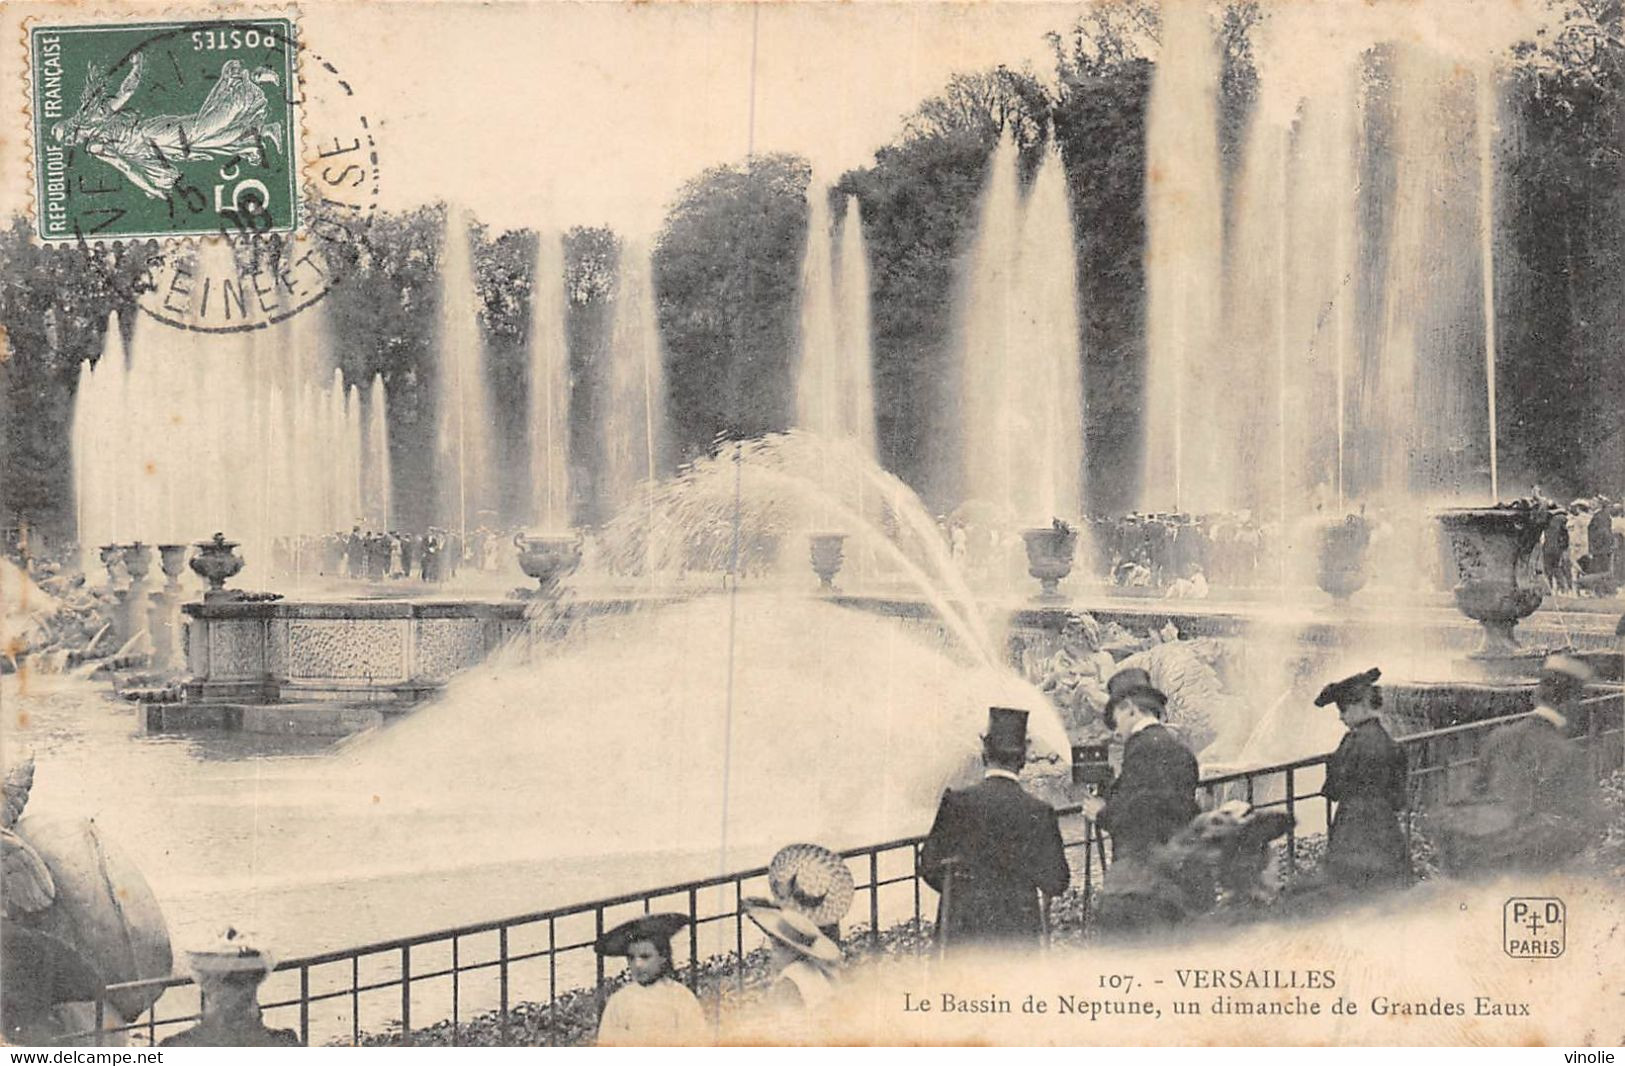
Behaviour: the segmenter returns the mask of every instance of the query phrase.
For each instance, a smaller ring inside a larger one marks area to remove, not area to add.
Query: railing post
[[[460,1042],[458,1029],[460,1021],[460,946],[459,937],[453,935],[451,945],[452,1014],[452,1040],[453,1046],[458,1046]]]
[[[1287,862],[1289,874],[1295,875],[1297,870],[1295,845],[1296,837],[1295,792],[1295,774],[1293,769],[1288,768],[1285,775],[1286,787],[1286,804],[1289,821],[1287,831]]]
[[[689,986],[692,991],[696,990],[698,973],[698,926],[699,922],[697,889],[690,888],[688,895],[689,917],[689,952],[690,956],[689,973]]]
[[[104,1046],[105,1004],[102,998],[98,997],[95,1003],[95,1036],[93,1046]],[[148,1011],[149,1025],[149,1044],[155,1044],[156,1042],[153,1036],[155,1006]]]
[[[359,1018],[359,990],[360,986],[359,975],[359,954],[351,956],[352,972],[351,998],[352,1002],[352,1046],[359,1046],[360,1023]]]
[[[310,998],[309,965],[301,965],[300,970],[300,995],[299,1028],[301,1044],[308,1046],[310,1041],[309,1018]]]
[[[742,991],[744,986],[743,922],[744,924],[742,884],[737,878],[734,882],[735,894],[734,916],[735,930],[735,977],[737,990]]]
[[[920,952],[923,922],[922,913],[922,902],[920,866],[921,845],[916,843],[910,846],[913,856],[912,872],[914,939],[916,955]]]
[[[411,1044],[411,969],[410,946],[406,945],[401,947],[401,1019],[403,1044]]]
[[[548,1034],[549,1046],[553,1046],[555,1038],[557,1007],[557,946],[556,917],[548,917],[549,1010],[548,1017]],[[504,995],[506,1004],[506,987],[504,987]]]
[[[1083,931],[1087,932],[1090,923],[1093,885],[1092,887],[1095,834],[1093,821],[1086,817],[1083,841],[1084,860],[1083,868],[1082,905],[1081,921]]]
[[[878,850],[870,849],[869,854],[870,901],[870,941],[871,947],[878,947],[880,938],[878,926],[879,918],[878,896],[879,888],[878,863]]]
[[[605,1003],[605,988],[606,970],[604,957],[595,951],[595,1002],[600,1013]],[[594,907],[595,923],[595,943],[603,937],[605,931],[604,924],[605,919],[603,905]]]

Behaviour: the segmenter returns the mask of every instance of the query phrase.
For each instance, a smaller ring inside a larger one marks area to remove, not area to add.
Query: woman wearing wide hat
[[[616,927],[599,938],[594,947],[600,955],[626,957],[630,980],[610,996],[600,1020],[598,1036],[599,1046],[665,1046],[709,1043],[710,1039],[702,1010],[692,991],[674,979],[671,940],[674,934],[689,922],[685,914],[663,913],[641,916]]]
[[[772,994],[775,1004],[787,1010],[816,1011],[832,997],[834,988],[832,980],[842,956],[836,944],[822,933],[812,919],[799,912],[772,905],[756,904],[746,906],[746,915],[769,939],[772,967],[777,975]]]
[[[1390,736],[1377,715],[1382,704],[1379,669],[1373,668],[1325,686],[1314,701],[1317,707],[1335,703],[1348,731],[1327,762],[1323,794],[1337,805],[1328,836],[1326,867],[1328,880],[1342,887],[1359,891],[1408,885],[1411,877],[1409,853],[1398,815],[1407,805],[1408,760],[1403,750]]]
[[[849,910],[855,895],[855,882],[847,863],[831,850],[815,844],[798,843],[786,846],[777,852],[769,865],[768,878],[774,905],[802,914],[811,919],[824,935],[839,945],[840,939],[839,923]]]

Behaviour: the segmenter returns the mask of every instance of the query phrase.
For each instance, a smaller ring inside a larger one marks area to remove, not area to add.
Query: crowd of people
[[[1232,800],[1205,812],[1198,807],[1198,763],[1185,739],[1166,723],[1168,700],[1142,669],[1129,667],[1109,677],[1104,717],[1119,753],[1114,774],[1082,802],[1084,814],[1111,840],[1111,857],[1094,911],[1094,930],[1105,939],[1167,934],[1222,910],[1257,916],[1282,905],[1269,844],[1291,828],[1292,816]],[[1453,872],[1464,874],[1551,871],[1579,854],[1600,828],[1599,786],[1584,749],[1575,745],[1586,687],[1596,676],[1585,662],[1554,654],[1540,672],[1533,713],[1495,729],[1484,742],[1470,799],[1429,812],[1429,823]],[[1018,776],[1027,752],[1025,711],[992,707],[983,743],[984,781],[970,788],[945,792],[920,856],[921,875],[941,896],[938,942],[958,946],[1037,946],[1045,940],[1042,900],[1058,898],[1070,882],[1055,810],[1023,789]],[[1336,706],[1347,732],[1327,762],[1324,795],[1336,805],[1320,869],[1291,886],[1292,900],[1347,900],[1406,888],[1414,876],[1402,817],[1410,803],[1408,755],[1381,723],[1380,669],[1373,668],[1325,685],[1314,704]]]
[[[1611,595],[1625,582],[1625,506],[1600,496],[1577,499],[1562,508],[1545,500],[1550,514],[1538,554],[1541,571],[1553,594],[1592,595]]]
[[[518,530],[497,530],[482,526],[464,536],[457,531],[433,526],[422,532],[378,531],[357,526],[347,533],[338,531],[319,536],[279,537],[272,543],[272,572],[282,576],[324,576],[376,582],[407,579],[434,582],[453,580],[462,571],[498,572],[510,567],[514,558],[513,540]]]

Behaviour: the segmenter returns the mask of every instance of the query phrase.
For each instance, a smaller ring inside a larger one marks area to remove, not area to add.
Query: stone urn
[[[844,544],[847,534],[830,532],[810,534],[810,559],[812,568],[820,580],[820,591],[829,592],[834,590],[834,579],[844,563]]]
[[[138,542],[125,546],[123,553],[125,567],[133,584],[138,584],[144,581],[150,571],[151,561],[151,546]]]
[[[1476,659],[1501,659],[1531,654],[1519,645],[1512,631],[1521,619],[1533,613],[1543,601],[1544,587],[1536,575],[1534,555],[1548,520],[1548,511],[1541,507],[1501,507],[1487,508],[1455,508],[1436,513],[1446,537],[1456,579],[1452,591],[1461,613],[1479,622],[1485,631],[1482,646],[1470,657]]]
[[[196,542],[193,546],[198,549],[189,562],[189,566],[195,573],[209,582],[209,589],[204,598],[225,598],[233,595],[225,589],[225,581],[242,570],[245,560],[235,552],[239,542],[227,541],[222,533],[216,532],[211,540]]]
[[[166,577],[166,591],[174,592],[180,590],[179,578],[186,568],[186,555],[188,547],[186,544],[164,544],[158,546],[161,570]]]
[[[556,535],[530,535],[520,532],[514,538],[519,565],[526,575],[538,581],[539,587],[535,594],[550,596],[554,594],[561,580],[575,571],[581,562],[582,550],[582,538],[576,534]]]
[[[118,580],[118,573],[123,551],[122,546],[111,544],[100,546],[99,557],[107,571],[110,585],[116,584]]]
[[[1077,531],[1063,522],[1057,521],[1052,526],[1025,530],[1022,534],[1028,559],[1028,572],[1041,583],[1040,600],[1053,601],[1064,599],[1058,591],[1059,582],[1069,575],[1072,568],[1077,542]]]
[[[1317,585],[1340,605],[1346,604],[1352,595],[1367,584],[1369,577],[1366,558],[1370,537],[1370,526],[1361,515],[1349,515],[1345,519],[1322,525],[1317,533]]]

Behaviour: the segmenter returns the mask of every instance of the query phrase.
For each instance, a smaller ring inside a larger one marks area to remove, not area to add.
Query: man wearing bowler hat
[[[1377,715],[1382,703],[1378,667],[1326,685],[1314,701],[1317,708],[1335,703],[1348,731],[1327,763],[1323,794],[1337,805],[1330,828],[1326,860],[1328,879],[1347,888],[1362,890],[1404,886],[1411,877],[1408,849],[1397,815],[1407,806],[1408,760],[1403,750],[1389,735]]]
[[[1195,797],[1199,779],[1198,761],[1177,737],[1162,724],[1167,700],[1160,691],[1145,685],[1123,686],[1109,700],[1104,717],[1106,724],[1123,744],[1121,770],[1104,800],[1092,797],[1084,801],[1085,814],[1112,838],[1113,858],[1133,857],[1146,860],[1154,847],[1165,843],[1188,824],[1199,810]]]
[[[1066,889],[1070,876],[1054,809],[1025,791],[1017,779],[1026,757],[1028,711],[995,707],[989,710],[988,732],[983,738],[984,780],[968,789],[945,791],[933,825],[920,854],[920,873],[931,887],[942,894],[938,925],[939,944],[956,946],[1015,944],[1038,945],[1043,937],[1043,920],[1039,892],[1052,899]]]
[[[1503,809],[1508,824],[1504,833],[1485,832],[1461,857],[1468,864],[1493,869],[1516,868],[1536,871],[1553,868],[1584,849],[1598,825],[1597,782],[1584,750],[1570,739],[1579,731],[1579,702],[1595,673],[1584,661],[1565,655],[1551,655],[1545,661],[1536,689],[1536,705],[1531,715],[1496,729],[1488,738],[1479,759],[1478,792],[1482,798]]]

